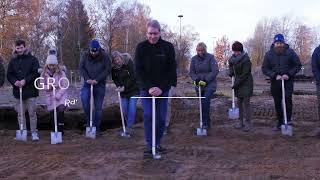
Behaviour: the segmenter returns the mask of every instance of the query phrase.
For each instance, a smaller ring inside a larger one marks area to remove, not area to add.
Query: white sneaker
[[[38,133],[36,132],[32,132],[31,137],[32,135],[32,141],[38,141],[39,139]]]

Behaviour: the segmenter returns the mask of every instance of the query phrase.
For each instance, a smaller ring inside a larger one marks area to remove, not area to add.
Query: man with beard
[[[262,71],[265,75],[269,77],[271,82],[271,95],[273,96],[278,122],[276,126],[272,129],[278,132],[281,128],[281,125],[284,124],[283,118],[282,101],[282,79],[284,80],[286,109],[287,115],[288,124],[292,125],[291,117],[292,113],[292,99],[294,79],[295,74],[300,71],[301,67],[301,63],[299,58],[293,49],[289,48],[289,45],[285,43],[284,35],[278,34],[274,37],[274,41],[269,51],[265,55],[262,66]]]

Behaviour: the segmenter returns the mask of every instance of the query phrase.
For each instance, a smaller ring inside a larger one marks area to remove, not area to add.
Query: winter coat
[[[293,49],[289,48],[289,45],[286,44],[284,53],[280,54],[276,53],[274,49],[274,45],[272,45],[270,49],[265,55],[262,66],[262,71],[266,76],[270,77],[271,83],[271,94],[274,96],[281,96],[282,92],[281,89],[281,82],[280,80],[276,80],[276,76],[279,75],[283,75],[285,74],[289,76],[289,79],[285,81],[285,91],[286,95],[290,96],[293,92],[293,88],[294,78],[295,74],[299,72],[301,68],[301,63],[299,58]]]
[[[320,84],[320,46],[318,46],[314,51],[312,55],[312,71],[316,80],[317,84]]]
[[[113,65],[111,72],[112,76],[112,80],[113,80],[117,87],[122,86],[124,86],[124,90],[125,91],[121,92],[121,97],[130,97],[135,95],[139,95],[139,90],[138,85],[135,78],[134,67],[134,65],[131,59],[126,59],[128,58],[124,57],[124,64],[120,67]]]
[[[190,71],[189,75],[190,75],[192,80],[194,81],[201,80],[206,82],[207,84],[204,88],[204,90],[209,89],[213,90],[215,92],[217,87],[217,83],[216,78],[219,72],[219,69],[216,61],[213,55],[206,53],[203,58],[197,55],[192,57],[190,67]]]
[[[107,78],[110,73],[111,67],[111,62],[109,57],[102,48],[101,50],[100,48],[98,56],[94,58],[91,56],[89,51],[85,52],[81,57],[80,62],[80,73],[82,77],[83,77],[85,82],[90,79],[92,80],[96,80],[100,85],[105,85],[106,81]]]
[[[251,72],[251,64],[250,59],[247,53],[243,53],[237,56],[232,56],[229,60],[229,64],[230,76],[234,76],[235,78],[234,84],[233,87],[235,91],[235,96],[239,98],[248,97],[252,96],[253,92],[253,78]]]
[[[23,85],[22,92],[22,99],[24,100],[30,98],[39,96],[39,92],[34,85],[34,80],[40,76],[38,72],[39,67],[39,63],[36,57],[34,57],[27,49],[22,56],[18,55],[14,50],[13,55],[13,56],[9,63],[7,73],[7,78],[13,87],[13,94],[16,99],[20,99],[19,87],[17,87],[13,84],[18,80],[22,80],[25,79],[26,83],[24,87]]]
[[[139,88],[144,90],[148,90],[153,87],[159,87],[163,91],[169,90],[173,86],[177,86],[177,75],[176,70],[177,66],[176,64],[174,47],[171,43],[160,38],[156,44],[152,44],[147,40],[140,43],[137,46],[135,54],[135,64],[136,76],[138,83]]]
[[[69,84],[67,80],[61,78],[66,78],[65,69],[61,67],[60,73],[57,72],[53,74],[52,75],[49,69],[45,68],[41,75],[42,78],[40,82],[44,84],[46,98],[46,102],[48,111],[50,111],[54,109],[54,100],[56,103],[56,107],[58,107],[60,105],[64,105],[67,98],[67,89],[63,89],[66,88],[67,88],[68,84]],[[55,81],[53,85],[54,85],[56,89],[55,96],[54,98],[53,93],[53,89],[48,89],[47,85],[49,77],[54,78]],[[59,79],[60,81],[60,88],[59,85]]]

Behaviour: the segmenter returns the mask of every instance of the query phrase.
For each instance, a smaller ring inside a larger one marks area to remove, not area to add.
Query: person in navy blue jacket
[[[294,82],[294,78],[295,74],[299,72],[301,68],[301,63],[299,58],[297,54],[285,42],[284,36],[282,34],[278,34],[274,37],[274,41],[269,51],[265,55],[262,66],[262,70],[264,74],[270,78],[271,82],[271,93],[273,97],[278,121],[277,126],[272,130],[278,131],[283,123],[282,98],[282,85],[281,80],[283,79],[285,82],[285,96],[287,115],[288,124],[292,124],[291,120],[292,110],[292,98]]]

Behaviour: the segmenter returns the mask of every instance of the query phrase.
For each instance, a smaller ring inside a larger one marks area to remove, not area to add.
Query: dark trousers
[[[246,121],[245,123],[250,124],[251,124],[251,112],[250,97],[239,97],[238,99],[237,97],[239,109],[239,119],[241,124],[243,125],[244,121],[243,121],[245,117]]]
[[[282,94],[278,94],[280,95],[273,96],[275,107],[276,112],[277,116],[278,122],[277,126],[280,127],[283,123],[284,125],[284,120],[282,104]],[[292,110],[292,95],[289,95],[285,97],[286,107],[287,121],[290,122],[291,122]]]
[[[64,114],[65,106],[63,105],[59,105],[57,108],[57,128],[58,132],[62,132],[63,134],[64,130],[63,132],[64,126]],[[54,110],[50,111],[50,119],[52,130],[53,131],[55,131],[54,116],[54,111],[52,111]]]

